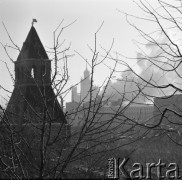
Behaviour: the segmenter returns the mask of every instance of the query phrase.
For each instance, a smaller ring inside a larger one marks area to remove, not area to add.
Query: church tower
[[[9,159],[13,158],[12,168],[16,170],[17,177],[25,177],[21,174],[23,166],[23,175],[26,171],[26,177],[37,178],[43,168],[43,175],[45,170],[47,177],[51,177],[50,174],[54,174],[53,167],[57,167],[57,157],[64,157],[63,151],[70,146],[70,138],[71,132],[70,127],[67,123],[65,116],[52,87],[51,76],[51,63],[35,29],[32,24],[31,28],[15,63],[15,82],[14,89],[5,112],[2,120],[0,123],[0,141],[1,145],[0,149],[0,153],[5,160],[1,162],[10,162]],[[20,162],[21,166],[17,163]],[[16,163],[16,168],[15,167],[14,163]]]
[[[6,110],[6,116],[9,120],[9,122],[13,124],[17,124],[21,125],[29,122],[32,123],[38,123],[45,119],[50,122],[66,123],[66,121],[61,107],[55,95],[51,85],[51,63],[43,46],[35,29],[33,25],[32,26],[20,52],[16,62],[15,63],[15,86],[11,97]]]

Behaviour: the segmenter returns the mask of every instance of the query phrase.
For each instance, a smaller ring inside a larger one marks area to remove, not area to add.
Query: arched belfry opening
[[[32,78],[36,78],[36,68],[34,64],[31,69],[31,76]]]

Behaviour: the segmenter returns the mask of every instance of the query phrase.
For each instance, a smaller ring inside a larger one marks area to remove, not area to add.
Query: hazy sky
[[[77,51],[90,61],[91,54],[87,45],[89,44],[92,48],[94,44],[94,34],[104,20],[103,26],[98,35],[98,47],[101,45],[105,50],[109,48],[114,37],[114,45],[112,52],[118,52],[131,57],[136,57],[136,53],[137,49],[132,40],[137,38],[138,34],[132,27],[128,25],[123,14],[119,13],[117,9],[130,13],[138,13],[139,10],[134,2],[130,0],[0,0],[0,21],[4,22],[14,42],[20,47],[21,47],[30,29],[31,25],[32,19],[36,18],[38,22],[34,25],[45,48],[46,47],[52,47],[53,43],[53,32],[60,22],[64,19],[63,25],[67,25],[75,20],[77,20],[74,24],[64,31],[61,38],[66,40],[66,45],[71,44],[71,53],[75,53],[75,49]],[[83,74],[86,64],[76,53],[73,57],[68,60],[70,79],[69,85],[71,85],[78,82]],[[13,90],[12,81],[4,64],[0,61],[0,84],[11,91]],[[100,84],[108,74],[108,69],[101,66],[95,73],[96,78],[94,83]],[[0,47],[0,59],[7,63],[11,72],[14,72],[14,65],[8,59],[4,52],[2,47]],[[0,27],[0,40],[3,44],[10,43],[1,22]],[[16,60],[18,53],[12,53],[12,58]],[[128,63],[134,63],[134,60],[128,60]],[[4,92],[0,88],[0,92],[4,97]]]

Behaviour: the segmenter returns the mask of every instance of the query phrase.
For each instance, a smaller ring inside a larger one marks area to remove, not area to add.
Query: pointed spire
[[[84,71],[84,78],[88,78],[90,75],[90,73],[88,69],[87,68],[87,62],[86,64],[86,69]]]
[[[72,87],[72,91],[71,94],[72,92],[71,102],[74,102],[74,94],[73,89]]]
[[[29,59],[33,58],[34,59],[48,59],[48,57],[44,48],[34,27],[35,26],[31,26],[31,28],[25,41],[23,44],[23,46],[17,59],[17,61],[23,60],[25,59]]]
[[[86,64],[86,70],[88,70],[87,67],[87,61]]]
[[[90,73],[87,67],[87,61],[86,63],[86,68],[84,72],[86,72],[88,75]]]

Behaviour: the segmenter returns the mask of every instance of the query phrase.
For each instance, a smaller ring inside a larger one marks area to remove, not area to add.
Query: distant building
[[[141,126],[137,125],[137,123],[152,125],[153,121],[153,115],[154,105],[141,105],[119,106],[115,106],[99,104],[101,99],[92,103],[88,102],[81,105],[79,103],[71,102],[67,103],[66,109],[68,112],[69,119],[69,123],[71,126],[71,134],[75,134],[74,138],[76,139],[76,134],[79,135],[79,132],[82,128],[86,121],[90,123],[92,121],[91,130],[93,127],[93,131],[92,133],[94,137],[93,138],[99,138],[102,142],[106,141],[112,137],[114,137],[119,140],[120,139],[122,140],[117,142],[123,142],[123,138],[129,138],[133,137],[136,138],[141,135],[145,133],[146,129]],[[94,129],[97,130],[98,126],[99,127],[98,131],[102,132],[103,128],[104,135],[96,133],[94,136]],[[83,146],[87,146],[84,143]],[[76,142],[74,140],[72,143]],[[116,143],[116,145],[120,145]]]
[[[71,101],[74,102],[78,102],[82,104],[87,102],[90,101],[90,96],[92,93],[92,100],[93,100],[98,96],[99,90],[97,86],[93,85],[92,84],[92,88],[91,86],[90,73],[88,69],[87,70],[87,66],[86,69],[85,69],[83,78],[81,78],[80,87],[80,93],[77,92],[77,86],[72,87],[71,96]]]
[[[135,125],[138,123],[145,123],[149,124],[153,123],[153,109],[154,111],[153,105],[142,104],[142,105],[137,104],[133,105],[128,105],[122,98],[118,99],[110,99],[100,98],[98,87],[94,86],[91,87],[90,73],[87,68],[84,72],[84,76],[81,80],[80,87],[80,93],[77,92],[77,87],[72,87],[72,98],[71,102],[66,103],[66,109],[68,117],[68,122],[71,127],[71,133],[74,134],[74,137],[76,140],[78,133],[87,120],[87,122],[92,122],[92,128],[94,127],[106,128],[105,126],[107,122],[111,122],[109,127],[107,131],[110,131],[109,129],[114,129],[108,133],[111,136],[121,136],[122,133],[125,133],[129,137],[132,133],[137,131],[136,137],[143,133],[143,127]],[[76,142],[72,137],[72,143]],[[90,94],[92,94],[92,98],[90,100]],[[97,136],[101,136],[101,134],[97,134]],[[142,98],[141,102],[144,102]]]
[[[77,91],[77,86],[73,87],[72,88],[72,93],[71,91],[72,95],[71,100],[73,102],[80,102],[80,95]]]
[[[66,110],[68,114],[69,117],[68,120],[69,125],[73,126],[71,127],[75,127],[79,126],[82,121],[82,118],[79,117],[82,117],[82,107],[80,103],[76,102],[72,101],[74,102],[70,102],[66,103]]]
[[[150,123],[150,125],[153,121],[154,106],[152,105],[147,105],[143,104],[141,105],[132,105],[128,106],[124,112],[125,116],[127,116],[127,117],[136,121],[144,123],[144,122],[146,123]]]

